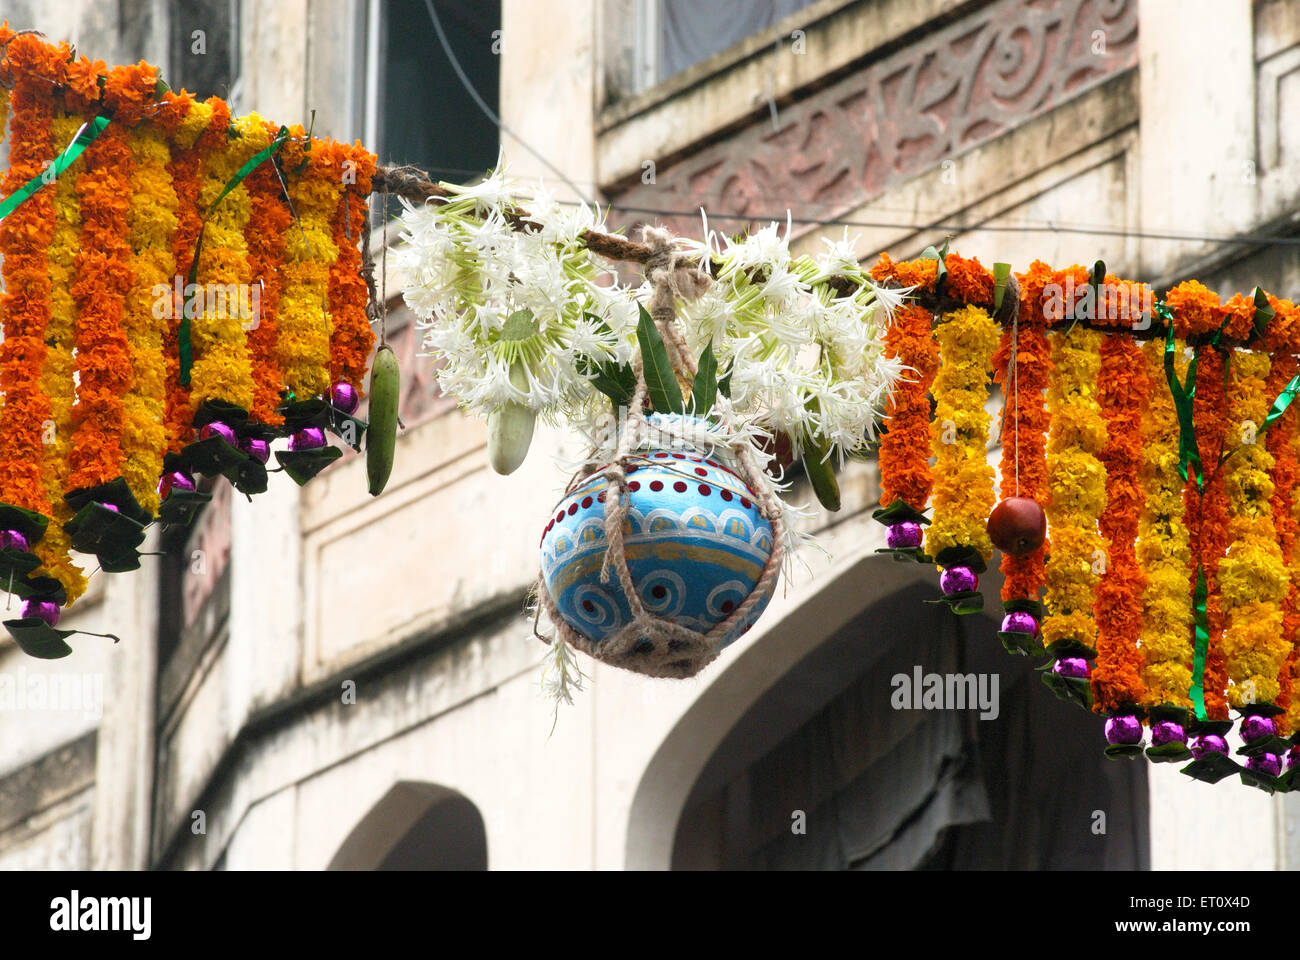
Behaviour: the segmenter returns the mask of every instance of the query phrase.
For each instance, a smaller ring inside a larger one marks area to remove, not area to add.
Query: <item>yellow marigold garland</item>
[[[940,365],[931,387],[936,406],[931,428],[931,444],[936,460],[933,470],[933,517],[925,538],[926,552],[932,557],[951,547],[973,547],[987,564],[993,549],[986,527],[987,518],[994,504],[994,470],[985,457],[991,416],[985,407],[992,370],[992,356],[1000,341],[1000,329],[984,308],[969,305],[944,315],[935,332],[940,354]]]
[[[165,422],[166,360],[164,353],[164,333],[174,308],[173,291],[176,268],[171,246],[177,222],[177,199],[168,168],[170,152],[165,136],[155,126],[145,124],[133,129],[130,143],[134,164],[131,180],[132,202],[128,217],[135,282],[130,294],[125,319],[135,385],[125,402],[124,452],[126,456],[123,476],[139,504],[154,514],[160,505],[156,487],[167,442]]]
[[[252,303],[247,243],[244,233],[252,211],[247,187],[241,182],[224,197],[208,216],[203,234],[197,279],[204,302],[194,311],[190,331],[194,354],[190,398],[191,406],[195,409],[205,401],[218,399],[250,411],[253,405],[254,387],[245,327],[254,321],[240,316],[242,302]],[[254,113],[235,121],[233,138],[225,148],[205,150],[202,184],[199,195],[199,209],[207,212],[237,171],[258,149],[257,137],[263,130],[263,120]]]
[[[283,149],[283,167],[293,172],[306,160],[307,168],[301,175],[289,177],[289,193],[300,223],[286,236],[283,288],[279,305],[277,351],[285,383],[297,400],[323,393],[329,386],[331,321],[327,310],[330,270],[339,252],[333,238],[333,220],[344,189],[330,157],[319,150],[304,151],[304,130],[298,125],[290,130],[292,140]]]
[[[1228,552],[1220,561],[1218,578],[1224,626],[1222,645],[1230,684],[1226,695],[1233,708],[1255,703],[1271,704],[1279,693],[1278,674],[1291,649],[1283,635],[1282,603],[1290,583],[1271,517],[1272,480],[1269,473],[1275,462],[1262,439],[1256,442],[1255,431],[1264,423],[1272,399],[1265,396],[1264,388],[1270,361],[1265,353],[1238,350],[1233,357],[1228,393],[1228,414],[1235,436],[1229,435],[1236,448],[1225,463],[1225,485],[1230,511]]]
[[[1147,582],[1142,595],[1141,651],[1143,658],[1144,706],[1174,705],[1191,708],[1189,695],[1194,651],[1192,640],[1192,613],[1186,573],[1191,562],[1190,532],[1185,521],[1184,482],[1179,471],[1179,425],[1171,393],[1164,386],[1164,342],[1154,339],[1145,343],[1142,349],[1152,389],[1144,406],[1142,421],[1143,453],[1141,476],[1146,498],[1139,525],[1137,555]],[[1176,343],[1176,370],[1181,382],[1185,382],[1188,362],[1181,340]]]
[[[1107,432],[1097,399],[1097,381],[1100,365],[1100,333],[1081,326],[1069,331],[1053,331],[1049,336],[1054,375],[1048,390],[1050,422],[1047,456],[1049,487],[1047,513],[1052,549],[1046,567],[1045,618],[1041,628],[1045,644],[1070,639],[1095,647],[1096,633],[1093,612],[1099,569],[1106,545],[1097,530],[1097,520],[1105,506],[1105,469],[1097,456],[1106,444]]]
[[[85,167],[81,157],[54,184],[55,229],[48,253],[51,286],[50,321],[46,331],[47,350],[42,375],[43,390],[50,402],[50,419],[44,440],[42,472],[53,518],[42,539],[32,550],[43,562],[33,575],[53,577],[63,585],[69,605],[85,592],[86,580],[83,570],[70,557],[70,539],[62,528],[74,513],[64,500],[70,471],[69,456],[72,438],[72,408],[75,401],[74,374],[74,354],[77,307],[70,290],[75,276],[75,257],[80,245],[80,210],[74,184]],[[59,112],[51,123],[56,152],[63,151],[84,123],[81,116]]]

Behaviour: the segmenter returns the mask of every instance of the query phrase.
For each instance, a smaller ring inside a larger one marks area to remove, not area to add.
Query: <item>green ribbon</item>
[[[1274,402],[1263,424],[1256,432],[1256,436],[1264,432],[1282,417],[1300,389],[1300,374],[1296,374],[1284,388]]]
[[[1203,567],[1198,560],[1197,571],[1197,579],[1194,595],[1195,643],[1194,648],[1193,678],[1190,693],[1197,719],[1206,720],[1207,714],[1204,697],[1204,674],[1208,650],[1209,632],[1208,618],[1206,607],[1208,596],[1208,587]]]
[[[1195,465],[1195,474],[1199,491],[1203,482],[1203,473],[1196,440],[1193,412],[1193,403],[1195,395],[1195,377],[1200,351],[1196,350],[1189,364],[1186,383],[1179,382],[1175,367],[1175,330],[1171,321],[1168,325],[1164,357],[1164,366],[1179,423],[1179,469],[1184,482],[1188,479],[1190,466]],[[1158,313],[1163,304],[1157,304],[1155,309]]]
[[[98,116],[83,125],[65,150],[51,162],[50,166],[37,175],[0,203],[0,220],[6,217],[43,187],[53,183],[62,173],[76,161],[90,144],[94,142],[110,122],[110,117]]]
[[[280,150],[289,137],[288,128],[282,125],[276,136],[266,148],[249,158],[228,182],[206,212],[196,240],[193,258],[187,277],[187,289],[195,287],[204,233],[209,219],[222,200],[259,166]],[[187,388],[190,384],[193,353],[189,305],[191,301],[187,299],[178,332],[179,372],[179,384]]]

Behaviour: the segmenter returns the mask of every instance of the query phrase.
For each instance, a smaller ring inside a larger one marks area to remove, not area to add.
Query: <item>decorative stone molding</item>
[[[698,207],[714,212],[717,226],[729,233],[745,229],[747,220],[718,218],[723,214],[767,220],[791,208],[805,216],[830,218],[886,191],[889,187],[1049,110],[1137,64],[1137,0],[1058,0],[1048,3],[1000,0],[938,30],[851,75],[676,163],[657,171],[655,184],[638,183],[611,198],[626,207],[685,211],[685,216],[661,218],[673,229],[686,233],[698,231]],[[630,210],[624,221],[651,219],[653,215]]]

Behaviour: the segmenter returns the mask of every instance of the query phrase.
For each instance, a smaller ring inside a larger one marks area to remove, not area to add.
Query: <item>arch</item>
[[[646,767],[631,803],[626,851],[626,868],[670,870],[677,824],[701,772],[740,718],[806,656],[882,598],[924,584],[933,589],[933,568],[928,565],[892,562],[873,553],[860,553],[817,575],[816,588],[795,603],[778,607],[778,600],[752,632],[754,638],[719,674],[675,724]],[[991,571],[986,588],[995,597],[1000,581]],[[861,653],[872,655],[868,644]]]
[[[401,781],[391,787],[349,834],[327,867],[332,870],[487,870],[487,843],[483,819],[474,803],[455,790],[427,782]]]

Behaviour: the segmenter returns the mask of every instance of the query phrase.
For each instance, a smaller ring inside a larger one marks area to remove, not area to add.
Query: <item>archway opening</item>
[[[847,869],[1078,868],[1143,869],[1149,866],[1146,764],[1110,761],[1102,754],[1101,718],[1059,701],[1039,679],[1036,660],[1008,656],[996,636],[997,576],[986,577],[986,614],[961,618],[922,602],[936,593],[928,571],[861,557],[775,622],[730,667],[740,678],[719,677],[683,717],[652,760],[634,799],[629,835],[629,866],[686,869]]]
[[[467,798],[456,791],[431,783],[403,781],[393,786],[360,821],[340,847],[329,865],[332,870],[487,870],[487,843],[483,820],[476,806]]]

